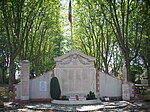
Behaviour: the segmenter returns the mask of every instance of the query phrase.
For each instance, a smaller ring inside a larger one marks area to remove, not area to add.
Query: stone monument
[[[96,70],[94,67],[94,62],[95,58],[90,56],[88,56],[75,50],[73,50],[73,51],[62,56],[55,58],[56,63],[56,67],[54,71],[55,75],[58,79],[60,84],[61,92],[62,94],[61,95],[73,96],[74,95],[84,95],[84,96],[88,94],[90,90],[91,92],[92,90],[95,94],[96,92]]]
[[[30,70],[29,66],[30,68],[29,64],[30,65],[28,60],[23,60],[25,61],[22,61],[21,76],[21,99],[20,99],[22,103],[28,103],[29,101],[29,70],[30,72],[29,68]]]

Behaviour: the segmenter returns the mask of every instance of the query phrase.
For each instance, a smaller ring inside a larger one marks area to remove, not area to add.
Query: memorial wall
[[[90,91],[96,92],[96,71],[94,67],[94,62],[95,58],[93,57],[87,56],[77,51],[72,51],[72,52],[56,58],[55,59],[56,62],[55,75],[58,79],[60,84],[61,90],[62,95],[87,95],[89,92]]]
[[[75,50],[71,52],[63,55],[59,57],[55,58],[56,66],[54,70],[55,71],[50,71],[32,79],[29,79],[29,69],[30,63],[26,60],[25,59],[22,63],[21,76],[21,82],[15,85],[14,89],[15,91],[15,102],[19,102],[24,103],[39,101],[40,102],[49,102],[51,101],[50,90],[50,82],[52,77],[54,76],[58,78],[61,90],[61,96],[65,95],[69,96],[73,96],[78,95],[85,96],[91,91],[95,93],[97,97],[105,97],[120,98],[121,100],[122,94],[122,80],[118,79],[107,74],[103,73],[99,71],[96,72],[94,65],[95,58],[84,54]],[[134,84],[130,83],[129,83],[129,87],[130,97],[134,98],[135,94],[134,89]]]

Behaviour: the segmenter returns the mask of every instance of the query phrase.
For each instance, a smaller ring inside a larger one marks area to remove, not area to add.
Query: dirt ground
[[[121,109],[115,109],[112,111],[119,112],[150,112],[150,101],[137,101],[129,103],[130,104],[126,107]]]
[[[90,112],[150,112],[150,101],[131,101],[127,107],[114,109],[105,109],[101,110],[89,111]],[[4,109],[0,109],[0,112],[57,112],[58,111],[53,110],[31,110],[26,108],[22,105],[17,106],[10,102],[10,104],[8,101],[6,104],[5,102],[5,107]],[[61,112],[59,110],[58,112]]]

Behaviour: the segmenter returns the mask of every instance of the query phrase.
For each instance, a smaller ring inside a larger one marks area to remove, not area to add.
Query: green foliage
[[[6,75],[8,66],[8,62],[7,57],[8,59],[7,55],[8,57],[7,41],[6,34],[4,26],[3,15],[2,17],[2,13],[0,10],[0,82],[2,83],[6,83]]]
[[[68,100],[68,97],[64,95],[64,96],[61,97],[61,100]]]
[[[134,66],[136,65],[133,66],[133,65],[130,67],[131,71],[131,78],[132,82],[138,82],[136,81],[140,80],[140,76],[143,72],[143,68],[139,65]]]
[[[148,53],[150,47],[149,29],[150,23],[149,14],[150,16],[149,5],[146,1],[132,1],[128,0],[126,1],[122,0],[118,1],[106,1],[98,0],[100,1],[84,0],[77,0],[74,10],[74,14],[73,19],[76,21],[73,21],[73,28],[75,28],[73,36],[74,36],[74,42],[75,48],[80,50],[86,54],[96,57],[95,66],[100,70],[104,70],[104,72],[108,72],[112,69],[117,72],[122,72],[123,58],[126,62],[128,77],[129,81],[131,77],[133,81],[135,78],[132,71],[130,65],[137,66],[141,64],[147,69],[148,73],[150,73],[149,61],[150,59]],[[149,83],[150,81],[150,74],[149,76]],[[141,63],[136,63],[139,62]]]
[[[50,94],[52,99],[59,99],[61,94],[61,92],[59,82],[57,78],[58,77],[54,77],[51,79],[50,86]]]
[[[55,58],[54,57],[62,54],[62,50],[63,46],[62,47],[63,37],[60,22],[59,20],[60,16],[60,1],[54,0],[45,0],[47,1],[39,0],[30,0],[32,1],[25,0],[21,1],[15,0],[4,1],[6,0],[0,2],[0,43],[1,41],[0,48],[0,63],[3,74],[6,75],[4,67],[9,68],[10,77],[9,82],[11,86],[14,82],[13,78],[16,70],[15,63],[19,63],[23,60],[29,60],[31,64],[31,69],[33,69],[35,73],[35,75],[40,75],[47,71],[51,70],[55,66],[53,58]]]
[[[87,93],[87,98],[85,99],[90,100],[96,99],[94,92],[90,91],[88,95]]]
[[[72,26],[73,30],[73,39],[70,38],[70,27],[67,18],[68,7],[63,7],[59,0],[21,0],[23,1],[15,0],[4,0],[0,2],[0,67],[2,72],[1,77],[1,82],[5,82],[4,79],[6,79],[6,73],[9,67],[10,78],[14,77],[15,67],[15,63],[19,63],[25,59],[31,61],[31,67],[34,71],[35,75],[40,75],[47,71],[51,70],[55,65],[53,58],[62,55],[64,51],[72,49],[71,43],[73,43],[73,48],[83,52],[88,55],[94,56],[96,58],[95,65],[97,69],[108,73],[112,69],[117,72],[120,72],[123,64],[122,60],[125,58],[128,67],[129,75],[131,71],[131,79],[135,80],[135,76],[133,72],[138,70],[132,70],[131,65],[138,66],[134,68],[137,69],[140,64],[144,67],[141,69],[147,69],[147,74],[150,74],[150,58],[149,54],[150,48],[150,39],[149,35],[150,23],[149,14],[150,16],[149,6],[148,2],[144,1],[124,0],[115,1],[107,0],[80,0],[72,1],[73,18],[73,22]],[[148,75],[149,81],[150,83],[150,75]],[[62,13],[65,8],[65,13]]]
[[[0,98],[1,100],[6,102],[11,101],[14,99],[15,94],[13,92],[9,91],[8,90],[8,85],[0,85],[1,88],[0,93]]]
[[[96,69],[102,70],[107,73],[108,73],[109,70],[108,69],[109,67],[113,67],[110,62],[111,62],[111,60],[112,54],[116,55],[116,51],[114,51],[114,50],[116,46],[116,41],[114,37],[110,22],[109,22],[104,18],[104,14],[107,13],[109,13],[102,9],[103,8],[102,6],[103,2],[101,0],[99,1],[89,1],[83,0],[82,2],[78,1],[74,15],[75,15],[75,20],[74,24],[73,24],[76,29],[74,32],[75,32],[74,43],[76,49],[79,49],[86,54],[96,57],[95,66],[98,68]],[[114,68],[114,69],[118,69],[116,65]],[[119,64],[118,63],[117,60],[115,63]]]

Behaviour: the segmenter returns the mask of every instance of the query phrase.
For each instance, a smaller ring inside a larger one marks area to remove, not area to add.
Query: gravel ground
[[[4,109],[0,109],[0,112],[65,112],[65,108],[67,112],[68,111],[67,108],[75,108],[73,109],[77,112],[78,111],[74,109],[79,107],[82,108],[84,107],[86,111],[87,112],[150,112],[150,101],[130,101],[132,102],[128,102],[128,105],[123,107],[124,106],[117,108],[103,108],[99,109],[91,110],[90,109],[93,108],[94,105],[87,106],[90,108],[88,109],[86,106],[81,105],[75,106],[71,106],[69,107],[65,105],[57,105],[57,106],[56,108],[53,104],[49,104],[54,108],[51,108],[51,110],[43,109],[42,108],[38,110],[39,109],[35,109],[31,108],[31,109],[27,108],[27,106],[23,105],[17,105],[10,102],[5,103],[5,107]],[[111,106],[115,103],[114,102],[103,102],[105,106],[108,105],[106,106]],[[36,103],[32,103],[32,105],[36,105]],[[102,105],[101,104],[99,105],[95,105],[95,107],[98,106]],[[40,103],[41,105],[45,105],[46,104]],[[116,103],[114,104],[121,105],[118,103]],[[57,109],[59,108],[62,108],[62,110]],[[78,110],[81,111],[85,111],[83,110]],[[71,110],[69,111],[71,112]]]

